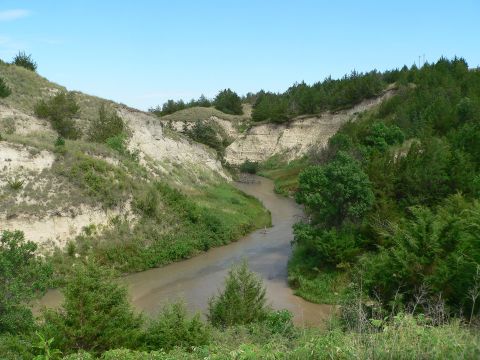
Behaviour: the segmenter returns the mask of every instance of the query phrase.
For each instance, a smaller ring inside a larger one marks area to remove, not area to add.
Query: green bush
[[[23,67],[27,69],[35,72],[37,68],[37,64],[33,60],[31,56],[32,55],[28,55],[24,52],[19,52],[14,58],[12,63],[15,65]]]
[[[98,117],[91,121],[89,130],[88,132],[89,140],[94,142],[105,143],[108,139],[118,137],[126,132],[126,125],[121,117],[114,110],[110,111],[102,104],[100,108],[98,113]]]
[[[59,311],[47,310],[44,314],[44,324],[42,330],[45,338],[55,338],[53,345],[65,352],[72,352],[82,350],[99,354],[112,348],[137,346],[141,333],[142,319],[133,312],[128,300],[126,288],[121,286],[114,280],[112,271],[106,269],[93,262],[89,262],[84,265],[78,264],[73,268],[72,272],[67,279],[64,291],[64,301]]]
[[[254,273],[249,270],[245,260],[241,265],[233,267],[229,272],[228,276],[225,281],[225,289],[218,295],[210,299],[208,312],[207,316],[209,321],[215,326],[220,327],[224,327],[239,324],[246,324],[264,320],[269,312],[266,306],[266,291],[262,282]]]
[[[206,145],[211,147],[216,150],[219,154],[223,154],[225,149],[225,145],[217,132],[213,126],[207,122],[202,120],[198,120],[189,128],[184,128],[183,133],[195,141]]]
[[[46,101],[45,100],[41,100],[36,104],[34,109],[35,115],[40,118],[47,119],[51,122],[52,126],[59,134],[61,136],[68,139],[78,139],[81,135],[80,130],[76,127],[73,119],[77,114],[79,110],[79,107],[76,101],[73,93],[61,92]]]
[[[149,350],[157,350],[161,349],[167,351],[177,347],[189,348],[195,346],[207,345],[210,342],[211,332],[207,325],[202,322],[199,314],[194,315],[191,319],[188,318],[186,309],[184,304],[180,303],[174,303],[163,308],[159,315],[146,328],[144,337],[145,347]]]
[[[358,237],[350,228],[343,228],[339,230],[335,228],[327,229],[313,227],[307,224],[298,223],[294,227],[295,238],[293,243],[297,246],[301,247],[310,254],[311,260],[315,262],[317,268],[328,267],[335,267],[341,264],[345,265],[353,262],[360,251]]]
[[[5,98],[11,95],[11,89],[10,89],[2,78],[0,78],[0,98]]]
[[[400,144],[404,142],[405,136],[399,127],[395,125],[388,126],[381,122],[375,122],[369,129],[368,134],[365,138],[364,143],[368,146],[374,148],[379,151],[386,151],[388,147],[395,144]]]
[[[33,316],[28,303],[45,290],[49,283],[48,279],[52,271],[37,254],[37,245],[30,241],[25,241],[24,234],[19,231],[3,231],[0,235],[0,295],[0,334],[5,333],[9,333],[16,334],[32,330],[34,326]]]
[[[219,92],[215,98],[214,105],[216,109],[228,114],[239,115],[243,114],[241,99],[237,94],[230,89],[226,89]]]
[[[256,174],[259,169],[259,166],[258,162],[247,160],[240,165],[240,171],[243,173]]]
[[[299,177],[299,189],[295,197],[299,203],[305,204],[307,210],[313,215],[316,222],[325,224],[329,226],[334,225],[340,225],[345,221],[355,222],[362,219],[365,213],[372,207],[374,200],[371,183],[358,162],[343,152],[339,152],[333,161],[323,166],[312,166],[304,170]]]

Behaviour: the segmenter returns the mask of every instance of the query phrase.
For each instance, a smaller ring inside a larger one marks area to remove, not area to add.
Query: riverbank
[[[292,226],[303,214],[301,208],[291,199],[283,197],[273,192],[273,182],[266,178],[254,177],[255,181],[250,183],[237,183],[236,187],[247,194],[256,198],[272,213],[272,227],[255,231],[236,242],[223,246],[214,248],[189,259],[125,276],[122,280],[128,287],[132,304],[139,310],[153,316],[166,304],[180,299],[184,300],[190,311],[205,311],[209,298],[222,288],[224,278],[231,266],[245,258],[249,263],[250,268],[261,276],[266,286],[268,300],[274,309],[287,309],[293,313],[295,325],[322,326],[332,313],[333,306],[310,303],[295,295],[288,285],[287,276],[287,263],[291,254]],[[59,290],[51,290],[40,303],[49,307],[56,307],[61,301]]]

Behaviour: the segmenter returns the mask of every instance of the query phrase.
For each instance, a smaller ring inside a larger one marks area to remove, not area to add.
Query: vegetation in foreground
[[[427,316],[400,312],[391,317],[383,317],[362,305],[360,291],[345,306],[341,317],[334,319],[326,329],[299,329],[292,324],[292,315],[287,311],[274,311],[267,306],[264,287],[260,279],[249,271],[246,263],[234,266],[226,279],[224,289],[211,299],[206,322],[197,314],[189,315],[181,303],[169,304],[153,319],[148,319],[134,311],[129,304],[126,290],[114,276],[114,272],[92,261],[80,263],[70,269],[64,289],[64,302],[59,309],[44,309],[37,320],[33,320],[28,303],[35,295],[31,290],[32,281],[38,285],[39,292],[48,283],[50,271],[44,259],[36,254],[34,244],[23,239],[21,233],[3,232],[0,253],[0,270],[9,296],[2,300],[0,328],[0,355],[6,359],[139,359],[329,359],[374,358],[387,359],[450,358],[454,359],[475,358],[480,355],[480,341],[479,332],[457,320],[447,320],[439,308]],[[15,318],[22,326],[10,326]]]
[[[368,297],[385,311],[408,309],[426,313],[430,310],[430,299],[445,300],[445,312],[471,320],[478,312],[480,253],[479,230],[479,186],[480,167],[478,146],[480,137],[480,73],[469,69],[464,60],[456,58],[452,60],[441,59],[435,64],[397,71],[394,79],[400,87],[398,95],[382,103],[378,110],[364,115],[356,122],[347,123],[330,141],[327,148],[312,155],[310,161],[315,163],[299,174],[296,200],[305,206],[311,222],[296,225],[294,253],[289,266],[291,284],[297,288],[297,293],[312,301],[340,303],[350,296],[351,286],[360,286]]]

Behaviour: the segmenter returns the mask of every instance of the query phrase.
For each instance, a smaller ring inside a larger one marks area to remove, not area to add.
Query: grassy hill
[[[74,120],[84,134],[77,140],[64,140],[64,144],[57,144],[58,135],[52,128],[49,121],[35,116],[34,107],[41,100],[49,99],[66,89],[22,67],[0,63],[0,74],[12,91],[11,96],[0,100],[0,160],[4,171],[0,174],[0,204],[1,230],[24,230],[27,239],[36,242],[46,254],[51,254],[59,273],[81,259],[94,257],[101,263],[115,267],[124,272],[141,270],[192,256],[213,246],[218,246],[237,239],[251,230],[270,224],[269,214],[258,201],[241,193],[226,181],[229,176],[223,169],[211,150],[163,127],[160,120],[155,116],[103,99],[76,92],[72,93],[80,109]],[[97,118],[102,104],[121,116],[127,127],[125,148],[115,148],[106,143],[90,141],[88,135],[89,124]]]

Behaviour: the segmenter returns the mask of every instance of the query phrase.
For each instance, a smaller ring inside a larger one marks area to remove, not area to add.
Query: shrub
[[[228,114],[239,115],[243,114],[241,99],[237,94],[230,89],[226,89],[219,92],[216,97],[214,101],[214,105],[216,109]]]
[[[145,331],[144,339],[146,348],[150,350],[155,350],[162,349],[167,351],[177,346],[187,348],[194,346],[199,346],[208,344],[210,339],[210,329],[201,321],[199,313],[195,315],[190,320],[187,315],[187,311],[184,304],[180,303],[176,303],[166,306],[156,319],[151,322]]]
[[[54,144],[55,147],[64,146],[65,144],[65,140],[60,136],[58,136]]]
[[[123,120],[114,110],[110,111],[102,104],[100,108],[98,113],[98,117],[93,120],[90,124],[89,133],[89,139],[95,142],[104,143],[110,138],[116,137],[122,134],[126,131],[126,126]]]
[[[14,58],[12,63],[15,65],[23,67],[27,69],[35,72],[37,68],[37,64],[33,60],[31,56],[32,55],[26,55],[26,53],[21,51]]]
[[[245,162],[240,165],[240,171],[244,173],[255,174],[256,174],[259,168],[259,166],[258,162],[250,161],[251,160],[246,160]]]
[[[194,125],[189,128],[184,127],[184,134],[191,138],[193,140],[211,147],[221,154],[224,150],[224,145],[221,139],[212,125],[206,122],[201,120],[196,120]]]
[[[344,152],[340,151],[333,161],[324,166],[312,166],[304,170],[299,177],[299,188],[296,198],[299,203],[305,204],[306,208],[314,215],[316,221],[329,225],[340,225],[346,220],[353,221],[360,220],[365,213],[370,209],[374,201],[374,197],[371,184],[367,176],[361,168],[359,163]]]
[[[73,93],[60,92],[58,94],[46,101],[41,100],[35,105],[34,112],[40,118],[47,119],[51,122],[52,126],[59,134],[61,136],[68,139],[75,139],[79,138],[81,134],[79,129],[75,125],[73,118],[77,115],[79,108],[74,96]]]
[[[212,297],[209,302],[209,306],[207,318],[214,326],[223,327],[239,324],[246,324],[258,321],[262,321],[266,318],[268,311],[266,304],[266,290],[261,280],[252,271],[251,273],[245,260],[241,265],[233,267],[226,278],[224,291],[215,297]]]
[[[316,228],[306,224],[299,223],[295,225],[294,230],[295,237],[294,244],[303,247],[308,253],[312,260],[316,261],[316,267],[320,268],[326,266],[331,266],[335,267],[338,265],[352,262],[359,251],[358,241],[356,238],[358,235],[346,228],[339,230],[332,228],[328,230]]]
[[[377,122],[370,127],[368,135],[365,138],[364,143],[368,146],[372,147],[380,151],[386,151],[389,145],[400,144],[404,142],[405,136],[399,127],[395,125],[388,126],[381,122]]]
[[[49,267],[36,255],[37,246],[34,242],[25,241],[24,234],[19,231],[3,231],[0,236],[0,334],[5,332],[14,334],[32,329],[34,323],[31,308],[27,305],[39,292],[44,291],[48,283],[48,278],[51,272]]]
[[[2,78],[0,78],[0,98],[4,98],[8,97],[11,93],[11,89],[10,89]]]
[[[48,311],[44,312],[45,323],[43,327],[44,338],[55,338],[53,345],[64,351],[76,351],[83,350],[98,353],[117,347],[128,347],[135,346],[139,339],[142,322],[141,317],[135,315],[128,301],[126,288],[121,286],[114,280],[112,272],[91,261],[86,264],[75,266],[66,281],[66,286],[64,290],[64,302],[61,309],[57,311]]]

